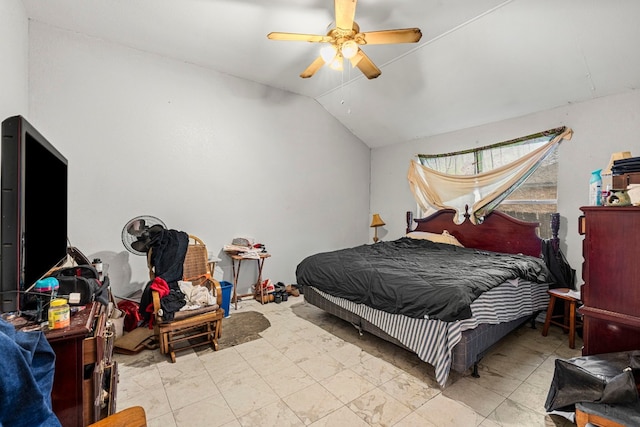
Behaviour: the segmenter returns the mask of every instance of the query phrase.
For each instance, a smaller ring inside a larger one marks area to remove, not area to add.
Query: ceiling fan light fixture
[[[325,44],[320,50],[320,53],[300,75],[301,79],[312,77],[324,64],[332,69],[342,71],[344,67],[344,58],[348,59],[353,67],[357,67],[368,79],[374,79],[381,75],[381,71],[366,54],[360,46],[365,45],[383,45],[403,43],[417,43],[421,38],[422,34],[420,28],[407,28],[388,30],[373,31],[361,33],[359,25],[354,20],[357,0],[334,0],[335,21],[329,25],[326,35],[282,32],[268,32],[267,38],[271,40],[296,41],[302,41]]]
[[[341,54],[337,54],[329,64],[330,68],[336,71],[343,71],[344,67],[343,62],[343,58]]]
[[[357,43],[353,40],[349,40],[345,42],[344,42],[341,47],[341,53],[344,58],[350,59],[354,57],[357,53],[358,51],[358,47]]]
[[[320,49],[320,54],[325,63],[330,64],[333,62],[336,57],[337,53],[337,51],[336,47],[332,44],[328,44],[326,45]]]

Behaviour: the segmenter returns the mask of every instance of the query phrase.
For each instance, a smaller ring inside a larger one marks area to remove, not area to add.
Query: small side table
[[[221,261],[221,259],[216,257],[212,257],[207,260],[207,261],[210,274],[213,276],[215,271],[216,264]]]
[[[267,258],[271,257],[271,254],[267,253],[260,253],[258,258],[249,258],[236,254],[229,254],[232,259],[233,279],[233,290],[232,301],[235,306],[236,311],[237,309],[237,288],[238,280],[241,264],[243,260],[253,260],[257,261],[258,274],[256,283],[254,286],[254,290],[257,292],[258,289],[260,289],[261,297],[261,303],[263,303],[263,291],[261,286],[262,278],[262,272],[264,263]]]
[[[557,288],[547,290],[550,298],[542,334],[542,336],[547,336],[550,325],[553,324],[559,326],[569,333],[569,348],[575,349],[575,333],[577,328],[582,326],[582,322],[576,319],[577,304],[580,302],[580,298],[575,295],[567,288]],[[560,315],[553,315],[554,307],[557,299],[563,300],[564,306],[564,313]],[[555,321],[556,318],[561,318],[563,322]]]

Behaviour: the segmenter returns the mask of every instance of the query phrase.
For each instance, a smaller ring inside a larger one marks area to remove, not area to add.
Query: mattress
[[[296,270],[297,284],[311,286],[328,294],[383,311],[418,319],[430,318],[448,322],[471,318],[471,303],[482,294],[506,282],[517,278],[539,283],[547,283],[552,279],[543,259],[535,257],[487,251],[410,238],[401,238],[396,240],[369,245],[364,245],[311,255],[301,261]]]

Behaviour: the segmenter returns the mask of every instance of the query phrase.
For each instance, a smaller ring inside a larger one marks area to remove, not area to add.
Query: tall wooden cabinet
[[[640,349],[640,207],[615,207],[591,206],[580,208],[583,213],[579,220],[579,233],[584,235],[582,275],[584,282],[582,289],[582,300],[584,305],[579,309],[584,321],[583,338],[584,344],[582,355],[588,355]]]

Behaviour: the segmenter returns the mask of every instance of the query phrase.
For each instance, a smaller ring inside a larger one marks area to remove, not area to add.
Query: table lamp
[[[379,239],[377,235],[377,231],[378,227],[386,225],[385,224],[385,223],[381,218],[379,214],[373,214],[372,221],[370,227],[373,227],[375,231],[374,232],[374,236],[373,240],[375,244],[377,241],[378,243]]]

